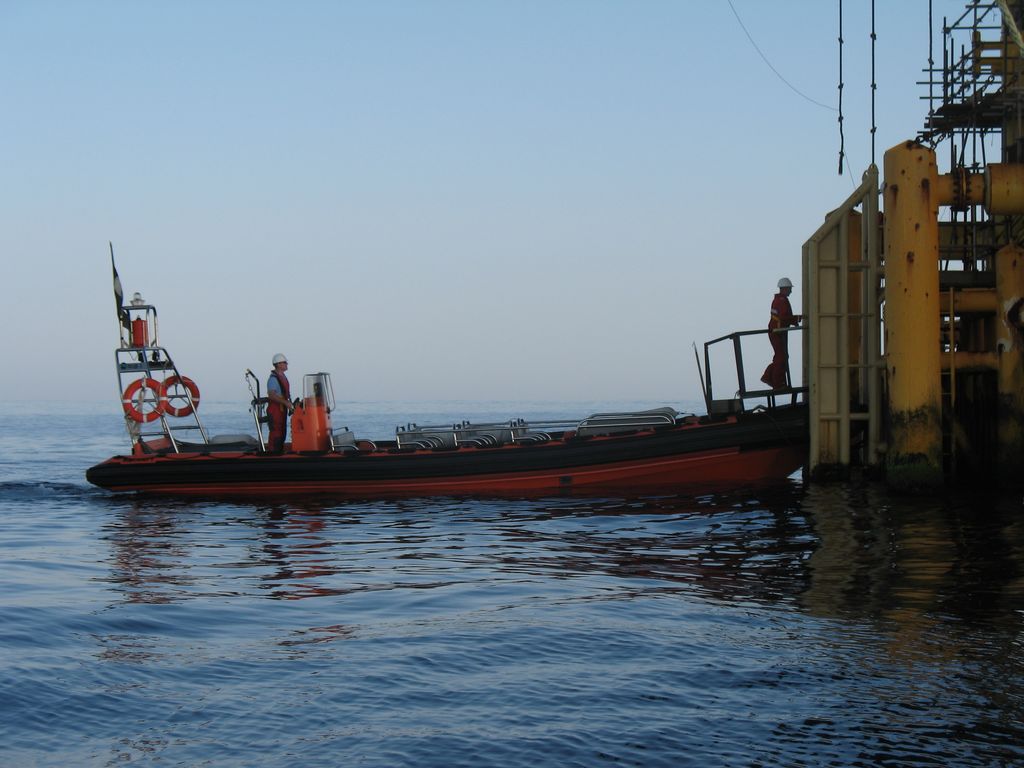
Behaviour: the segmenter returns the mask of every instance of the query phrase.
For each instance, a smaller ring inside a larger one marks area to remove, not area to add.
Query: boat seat
[[[396,428],[396,439],[401,447],[413,447],[421,449],[451,448],[458,447],[454,432],[450,430],[443,430],[436,427],[421,428],[414,425],[404,428]]]
[[[353,432],[346,427],[332,431],[329,437],[331,449],[336,452],[347,452],[358,451],[357,441]]]
[[[177,453],[192,453],[203,454],[228,452],[243,453],[252,453],[258,451],[259,445],[257,439],[249,435],[238,434],[234,435],[221,435],[211,437],[208,443],[199,443],[176,440]],[[153,449],[143,441],[139,441],[143,452],[163,455],[176,453],[175,449],[170,446]]]
[[[402,444],[405,445],[422,449],[435,449],[445,447],[445,441],[436,435],[423,435]]]
[[[456,437],[459,445],[470,445],[478,447],[496,447],[504,445],[513,440],[512,430],[505,426],[495,429],[481,428],[483,425],[467,425],[468,428],[457,430]]]
[[[577,436],[590,436],[612,434],[674,425],[679,414],[676,410],[670,407],[663,407],[644,411],[632,412],[604,413],[594,414],[582,420],[576,428]]]
[[[467,447],[487,448],[497,447],[516,442],[542,442],[551,438],[545,432],[530,432],[527,423],[521,419],[506,422],[476,423],[465,421],[448,426],[420,426],[413,424],[395,428],[397,441],[402,448],[432,449]],[[525,435],[530,437],[524,440]]]
[[[547,442],[551,440],[551,436],[547,432],[536,431],[534,432],[529,432],[519,435],[514,438],[514,442],[525,444],[537,444]]]
[[[253,448],[257,446],[257,441],[255,437],[245,434],[228,434],[224,435],[218,435],[212,436],[209,440],[209,444],[218,446],[218,448],[233,445],[244,445]]]

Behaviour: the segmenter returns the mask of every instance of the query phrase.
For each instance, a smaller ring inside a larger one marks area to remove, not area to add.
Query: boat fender
[[[196,384],[187,377],[174,375],[166,379],[160,387],[160,403],[164,412],[171,416],[182,417],[189,415],[198,407],[200,399],[200,393]],[[191,398],[191,402],[184,391],[172,392],[172,388],[180,386],[187,390]],[[182,401],[183,405],[179,407],[172,405],[172,401]]]
[[[142,377],[130,383],[123,393],[122,398],[123,409],[128,417],[137,422],[142,423],[153,421],[159,417],[163,411],[163,400],[160,383],[150,377]],[[151,410],[144,410],[143,404],[155,403]],[[147,391],[152,396],[147,398]]]

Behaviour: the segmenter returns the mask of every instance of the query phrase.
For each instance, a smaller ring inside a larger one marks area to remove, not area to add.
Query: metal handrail
[[[627,413],[613,413],[595,414],[580,421],[577,427],[577,433],[581,434],[585,431],[589,432],[604,429],[614,428],[619,431],[675,425],[675,417],[665,413]]]
[[[791,385],[783,389],[748,389],[746,385],[741,339],[748,336],[766,335],[770,333],[783,333],[802,332],[805,326],[792,326],[787,328],[738,331],[704,342],[704,374],[705,402],[710,412],[712,403],[716,401],[713,394],[713,382],[710,355],[710,346],[727,341],[732,341],[738,388],[736,395],[741,401],[766,397],[771,401],[774,396],[788,394],[794,395],[808,391],[806,386],[793,387],[789,363],[787,358],[786,379]]]

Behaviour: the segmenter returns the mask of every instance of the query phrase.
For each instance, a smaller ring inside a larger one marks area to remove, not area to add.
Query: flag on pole
[[[119,322],[127,333],[130,327],[128,314],[123,305],[123,291],[120,279],[114,261],[114,256],[112,242],[109,242],[113,275],[113,287],[116,304],[116,312]]]

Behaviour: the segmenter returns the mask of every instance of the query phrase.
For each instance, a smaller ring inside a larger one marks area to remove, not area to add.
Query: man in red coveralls
[[[773,297],[769,327],[769,339],[774,352],[773,359],[762,375],[761,381],[773,389],[786,388],[789,384],[787,380],[788,362],[788,333],[784,329],[797,325],[802,321],[802,316],[793,314],[789,298],[792,291],[792,282],[784,276],[778,282],[779,292]]]
[[[267,446],[269,452],[279,452],[283,450],[287,426],[287,414],[294,409],[290,397],[290,389],[288,380],[285,374],[288,366],[287,358],[282,353],[273,355],[272,362],[273,367],[267,383],[267,394],[269,402],[267,406],[267,414],[269,421],[269,432]]]

